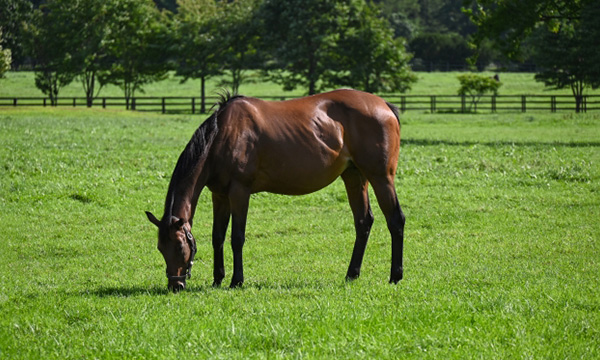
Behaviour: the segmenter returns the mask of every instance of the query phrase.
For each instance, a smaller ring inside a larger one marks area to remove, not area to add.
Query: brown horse
[[[403,237],[405,218],[397,199],[394,183],[400,144],[400,127],[397,108],[374,95],[354,90],[338,90],[288,101],[274,102],[240,96],[224,96],[215,112],[198,128],[180,156],[173,173],[166,198],[162,221],[147,211],[148,219],[158,227],[158,248],[165,258],[169,289],[176,291],[185,288],[185,282],[190,275],[196,248],[196,241],[190,232],[199,195],[205,186],[212,192],[213,216],[212,242],[214,253],[214,286],[219,286],[225,275],[223,253],[223,246],[230,217],[232,221],[233,276],[230,287],[241,286],[244,280],[242,254],[250,195],[261,191],[292,195],[308,194],[323,188],[341,176],[344,182],[355,222],[356,239],[346,279],[358,278],[373,219],[368,196],[368,182],[372,185],[392,238],[391,283],[396,283],[403,278]]]

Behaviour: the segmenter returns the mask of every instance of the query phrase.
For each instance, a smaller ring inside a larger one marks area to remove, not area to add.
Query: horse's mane
[[[194,133],[185,148],[180,155],[172,175],[167,196],[163,218],[166,216],[171,217],[174,198],[174,193],[175,187],[194,173],[194,170],[199,163],[206,159],[206,157],[214,139],[219,130],[217,122],[218,117],[233,100],[244,97],[240,95],[233,95],[227,91],[225,91],[219,94],[219,100],[213,107],[217,107],[210,117],[203,122]]]

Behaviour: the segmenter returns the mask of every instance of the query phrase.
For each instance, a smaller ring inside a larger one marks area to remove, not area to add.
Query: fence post
[[[556,112],[556,96],[551,96],[550,102],[551,108],[551,112],[554,113]]]
[[[402,113],[406,112],[406,96],[401,96],[401,111]]]
[[[492,112],[496,113],[496,95],[493,95],[491,100]]]
[[[432,114],[435,113],[436,109],[436,96],[430,96],[430,110]]]
[[[521,110],[522,112],[526,112],[526,97],[527,96],[523,95],[521,97]]]
[[[77,98],[73,97],[73,107],[76,107],[76,99]]]
[[[133,97],[132,98],[131,110],[135,111],[136,109],[136,99],[137,98]]]
[[[163,114],[166,113],[166,110],[165,97],[162,97],[162,112]]]
[[[102,99],[102,106],[104,110],[106,107],[106,99],[104,96]]]
[[[43,101],[43,107],[46,107],[47,105],[47,98],[44,98]]]
[[[466,99],[465,95],[461,95],[461,111],[462,113],[466,113]]]
[[[14,98],[13,101],[13,106],[16,107],[17,105],[17,100],[18,102],[17,98]]]

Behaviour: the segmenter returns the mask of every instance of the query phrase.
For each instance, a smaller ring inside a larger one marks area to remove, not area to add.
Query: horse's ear
[[[158,227],[160,226],[160,222],[151,212],[147,211],[145,212],[150,222],[151,222]]]

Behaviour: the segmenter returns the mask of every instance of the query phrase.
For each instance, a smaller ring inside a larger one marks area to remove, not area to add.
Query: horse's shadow
[[[170,293],[166,287],[153,286],[149,287],[135,286],[113,286],[111,287],[102,287],[83,292],[82,295],[90,295],[103,298],[106,297],[131,297],[147,295],[155,296],[158,295],[165,295]]]
[[[217,287],[207,284],[198,284],[192,285],[181,292],[184,293],[192,293],[197,294],[202,293],[206,293],[210,291],[227,291],[262,290],[271,290],[286,291],[316,289],[321,289],[325,286],[319,286],[318,284],[289,282],[283,284],[277,283],[261,282],[245,284],[238,288],[231,288],[225,285]],[[130,286],[124,285],[122,286],[116,286],[102,287],[95,289],[91,289],[84,292],[80,292],[80,295],[89,295],[103,298],[112,297],[124,297],[122,298],[141,296],[147,295],[152,296],[165,296],[173,293],[167,287],[158,285],[146,287],[142,286]]]

